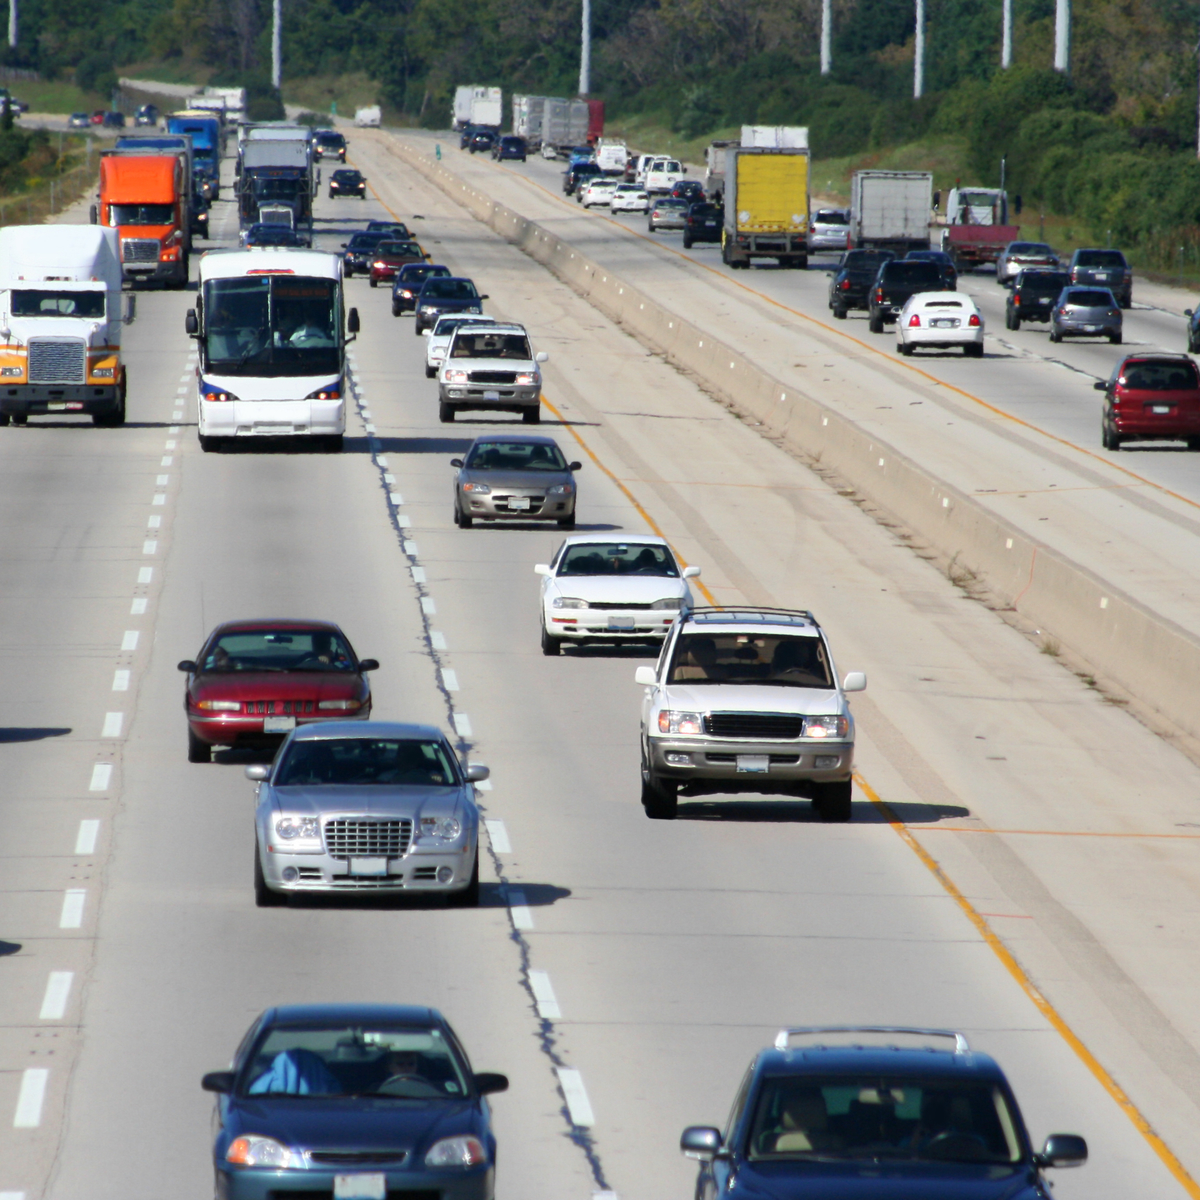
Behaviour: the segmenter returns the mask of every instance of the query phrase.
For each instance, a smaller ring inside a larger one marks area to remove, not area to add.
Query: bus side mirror
[[[349,311],[347,324],[348,330],[351,334],[357,334],[360,330],[360,320],[357,308],[351,308]]]
[[[188,309],[185,316],[185,330],[188,335],[194,337],[198,335],[198,319],[195,309]]]

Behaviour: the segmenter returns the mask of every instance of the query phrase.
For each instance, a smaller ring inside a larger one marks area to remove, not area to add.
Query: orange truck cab
[[[190,180],[185,179],[182,157],[171,154],[134,155],[116,152],[101,157],[98,211],[96,215],[99,224],[118,229],[121,262],[125,280],[154,280],[175,288],[184,288],[188,279],[190,242],[188,209]]]

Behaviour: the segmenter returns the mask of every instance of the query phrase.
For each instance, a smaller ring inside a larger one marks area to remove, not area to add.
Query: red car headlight
[[[196,703],[197,708],[208,711],[235,712],[240,712],[242,707],[240,702],[225,700],[202,700]]]

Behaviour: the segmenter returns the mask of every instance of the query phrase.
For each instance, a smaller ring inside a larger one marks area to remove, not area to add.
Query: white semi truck
[[[121,327],[135,319],[134,296],[128,295],[122,304],[122,269],[116,228],[96,225],[37,225],[0,228],[0,325],[4,326],[0,349],[0,426],[25,425],[30,414],[89,413],[96,425],[121,425],[126,417],[127,372],[121,357]]]

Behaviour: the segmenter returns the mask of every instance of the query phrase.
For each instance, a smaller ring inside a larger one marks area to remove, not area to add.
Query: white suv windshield
[[[824,644],[819,637],[786,634],[715,632],[681,635],[675,647],[668,679],[668,683],[713,684],[731,683],[830,689],[834,684]]]

